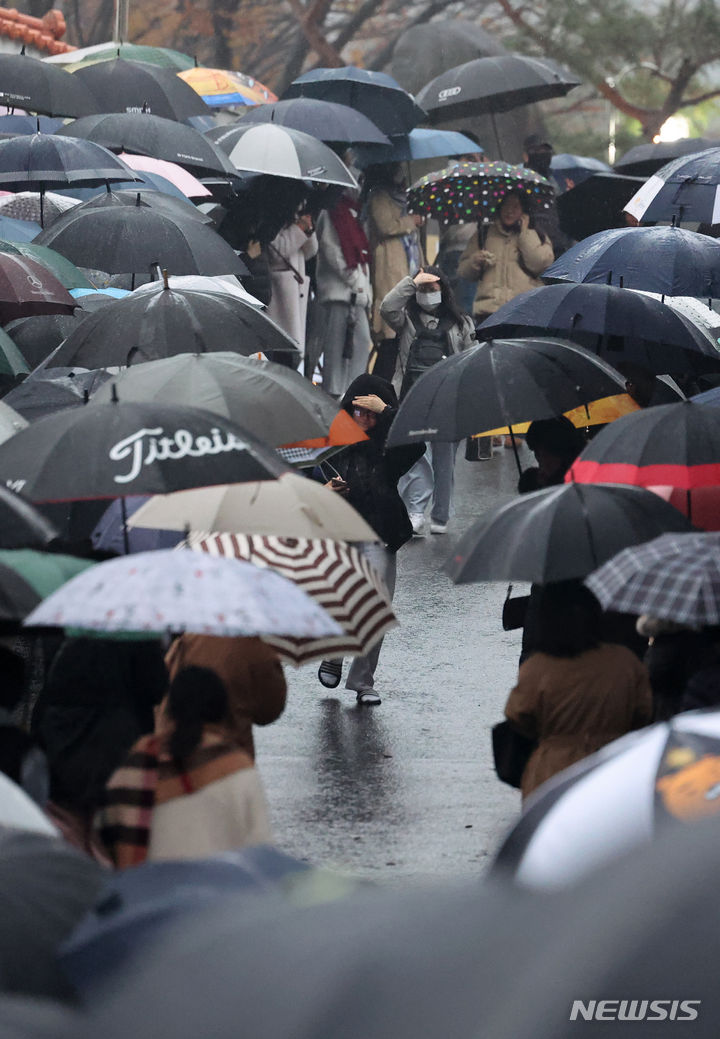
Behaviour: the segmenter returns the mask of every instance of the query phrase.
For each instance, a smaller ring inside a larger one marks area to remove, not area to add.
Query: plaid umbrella
[[[364,654],[397,623],[391,608],[388,593],[382,581],[366,560],[353,546],[329,539],[289,538],[220,533],[209,535],[198,534],[189,536],[188,543],[193,549],[215,555],[231,555],[275,571],[299,586],[343,628],[343,635],[318,638],[265,638],[281,655],[296,665],[320,658]]]
[[[720,533],[685,534],[664,534],[642,545],[624,549],[588,577],[585,582],[604,608],[637,615],[646,614],[692,627],[720,625]]]
[[[410,212],[434,217],[443,224],[474,222],[481,218],[484,223],[489,223],[506,194],[516,192],[527,195],[536,208],[548,208],[556,193],[550,181],[528,168],[499,161],[474,163],[455,163],[439,171],[429,173],[414,184],[408,191],[408,208]]]
[[[42,203],[40,192],[23,191],[0,198],[0,214],[10,218],[41,223],[41,208],[44,222],[47,227],[64,212],[78,204],[76,200],[54,192],[46,192],[42,197]]]

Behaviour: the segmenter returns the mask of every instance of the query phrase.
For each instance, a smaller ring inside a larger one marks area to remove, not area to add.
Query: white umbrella
[[[259,483],[223,485],[153,497],[130,518],[128,526],[167,530],[275,535],[283,537],[328,538],[345,541],[378,541],[378,536],[359,514],[337,493],[310,479],[294,474],[284,474],[276,480]]]
[[[246,303],[257,307],[265,310],[265,304],[247,291],[234,275],[222,276],[183,275],[185,276],[169,275],[167,280],[170,289],[186,289],[229,295],[242,300]],[[157,282],[149,282],[135,289],[135,294],[149,291],[154,292],[157,288]]]
[[[29,423],[22,415],[4,401],[0,401],[0,443],[4,442],[21,430],[27,427]]]
[[[58,831],[34,801],[18,786],[4,774],[0,772],[0,827],[5,827],[28,831],[59,837]]]
[[[226,153],[233,164],[238,170],[279,176],[290,179],[311,180],[318,183],[335,184],[350,188],[357,188],[357,183],[351,172],[328,146],[309,134],[283,126],[269,123],[249,124],[238,139],[238,127],[233,127],[226,137],[220,136],[215,143]]]
[[[234,558],[203,556],[186,549],[152,551],[116,558],[91,568],[93,576],[88,580],[72,579],[48,597],[25,620],[27,626],[66,627],[94,632],[121,633],[190,633],[226,636],[257,636],[274,635],[317,638],[343,634],[340,626],[300,588],[277,573]]]
[[[494,870],[499,873],[512,873],[515,882],[535,888],[561,888],[640,844],[649,843],[657,829],[674,821],[688,822],[720,814],[720,711],[691,711],[620,738],[544,783],[527,801],[520,820],[509,833],[495,860]]]

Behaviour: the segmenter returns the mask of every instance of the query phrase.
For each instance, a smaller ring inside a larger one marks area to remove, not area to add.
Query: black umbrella
[[[23,135],[0,142],[0,184],[11,190],[39,190],[41,195],[41,225],[42,221],[42,196],[45,191],[53,187],[92,185],[137,179],[133,171],[110,151],[93,142],[76,138],[37,133],[33,135]]]
[[[0,548],[5,549],[31,548],[42,549],[58,537],[58,531],[33,506],[19,495],[3,486],[0,486]]]
[[[0,54],[0,103],[8,108],[17,108],[52,116],[83,116],[98,111],[97,106],[84,88],[65,70],[53,64],[22,54]]]
[[[257,307],[227,293],[190,289],[166,288],[162,281],[118,301],[114,305],[88,317],[68,338],[48,362],[48,366],[79,366],[90,369],[119,366],[187,353],[215,352],[229,349],[247,355],[260,351],[270,356],[280,352],[294,356],[298,348],[292,339]]]
[[[699,153],[681,157],[660,168],[651,179],[627,204],[626,211],[641,222],[673,222],[679,225],[683,222],[704,223],[720,223],[717,208],[718,190],[720,186],[720,146]]]
[[[623,176],[613,173],[596,173],[571,189],[560,194],[557,199],[557,209],[561,227],[565,234],[577,241],[604,230],[626,226],[623,208],[644,182],[643,177]]]
[[[103,882],[104,872],[94,861],[74,850],[61,839],[40,834],[3,828],[0,832],[0,911],[3,923],[0,933],[0,988],[6,993],[21,993],[45,998],[73,999],[73,990],[59,964],[58,948],[92,904]]]
[[[420,122],[424,121],[426,114],[411,95],[407,92],[389,75],[352,66],[338,68],[317,68],[305,73],[291,83],[284,94],[282,100],[300,97],[316,98],[345,105],[365,115],[386,135],[406,134]]]
[[[719,140],[702,137],[681,139],[670,142],[644,143],[633,147],[615,162],[614,167],[617,171],[627,174],[645,178],[649,177],[666,164],[678,158],[716,147],[720,144]]]
[[[199,408],[115,401],[63,411],[39,420],[0,446],[0,478],[35,502],[57,502],[101,498],[115,498],[133,494],[154,494],[215,484],[273,479],[289,469],[277,455],[236,423]]]
[[[387,446],[426,441],[454,441],[492,429],[555,416],[598,399],[624,392],[625,384],[620,375],[604,361],[575,344],[552,338],[490,340],[439,362],[420,377],[402,402],[389,434]]]
[[[559,283],[528,291],[502,306],[479,326],[478,338],[509,338],[547,334],[565,337],[597,354],[613,365],[626,361],[639,363],[657,374],[680,372],[717,370],[720,365],[720,353],[714,340],[689,318],[653,297],[628,289],[596,284]]]
[[[199,95],[172,70],[143,62],[116,59],[89,65],[76,71],[73,75],[87,92],[96,105],[95,111],[108,112],[146,112],[180,122],[187,122],[193,117],[210,115],[211,111]]]
[[[8,393],[4,400],[29,422],[64,409],[86,404],[95,389],[113,376],[104,370],[89,371],[61,368],[44,369],[40,368]]]
[[[309,97],[300,97],[271,103],[254,106],[242,117],[242,124],[270,122],[299,130],[314,136],[323,141],[346,143],[390,145],[389,139],[366,115],[345,105]],[[215,141],[227,127],[218,127],[205,135]]]
[[[720,242],[702,234],[671,226],[629,227],[601,232],[572,246],[544,272],[543,279],[577,282],[614,284],[674,296],[683,295],[708,298],[720,296]]]
[[[114,112],[81,118],[57,130],[57,134],[77,137],[93,141],[111,150],[148,156],[172,162],[195,171],[235,175],[235,171],[223,153],[205,136],[190,126],[146,112]]]
[[[426,84],[417,95],[418,102],[427,112],[431,122],[437,123],[455,119],[504,112],[523,105],[565,95],[579,84],[578,80],[552,61],[515,54],[502,54],[497,56],[478,58],[450,69]],[[499,150],[500,143],[495,126],[496,138]]]
[[[49,245],[79,266],[121,274],[147,272],[154,263],[168,268],[175,274],[199,274],[210,275],[229,274],[246,275],[248,270],[233,249],[210,227],[195,219],[178,222],[142,204],[84,209],[76,208],[36,238],[38,244]]]
[[[691,524],[680,512],[657,495],[641,488],[608,484],[598,485],[569,483],[524,495],[487,513],[462,536],[445,568],[455,583],[486,581],[524,581],[541,584],[584,577],[624,548],[638,544],[666,532],[692,530]]]
[[[138,186],[138,190],[119,189],[107,189],[74,207],[74,211],[81,212],[87,209],[94,210],[118,205],[148,207],[177,222],[194,219],[209,226],[214,224],[213,218],[199,210],[192,202],[154,190],[147,190]]]

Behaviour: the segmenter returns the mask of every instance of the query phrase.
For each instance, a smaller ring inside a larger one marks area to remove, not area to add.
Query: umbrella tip
[[[164,289],[170,290],[168,271],[167,268],[162,268],[162,276]]]
[[[86,387],[83,391],[83,403],[86,404],[89,402],[90,396],[89,392],[87,388]]]
[[[199,67],[198,58],[197,60],[197,55],[194,55],[193,58],[194,62],[194,66],[195,68]]]
[[[136,196],[136,204],[135,202],[136,207],[140,207],[141,205],[141,194],[139,191]]]
[[[114,403],[119,403],[119,398],[117,392],[116,383],[114,382],[112,383],[111,400]]]

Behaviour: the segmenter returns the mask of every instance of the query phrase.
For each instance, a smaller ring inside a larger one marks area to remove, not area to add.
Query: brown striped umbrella
[[[375,643],[397,624],[385,585],[363,556],[351,545],[328,539],[298,538],[220,533],[195,533],[188,536],[187,543],[193,549],[216,555],[231,555],[274,570],[298,585],[325,610],[343,629],[344,635],[318,638],[299,638],[265,637],[264,641],[275,648],[280,655],[296,665],[317,659],[366,654]]]

